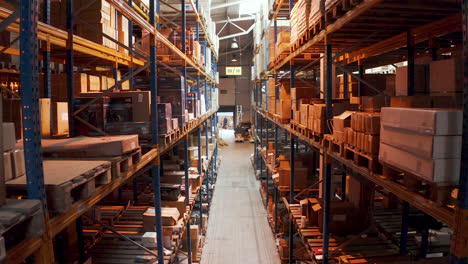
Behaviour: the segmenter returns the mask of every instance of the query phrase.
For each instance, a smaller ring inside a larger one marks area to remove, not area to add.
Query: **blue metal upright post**
[[[407,247],[408,231],[409,225],[408,227],[409,221],[409,203],[403,200],[402,205],[402,223],[401,227],[400,244],[400,254],[405,255],[407,254]]]
[[[205,121],[205,137],[206,157],[208,160],[209,154],[209,146],[208,121]],[[210,204],[210,192],[209,188],[210,184],[210,179],[209,170],[207,167],[205,172],[206,176],[206,183],[207,195],[208,207]]]
[[[75,225],[77,236],[77,243],[79,255],[79,263],[82,264],[86,262],[86,256],[85,243],[83,233],[83,223],[82,216],[81,216],[76,219],[76,227]]]
[[[202,176],[202,154],[201,137],[201,133],[202,133],[201,129],[202,129],[200,125],[197,130],[197,138],[198,148],[197,146],[198,154],[198,172],[200,176],[201,178]],[[203,201],[202,188],[200,187],[199,195],[200,217],[200,230],[203,230]]]
[[[329,256],[329,232],[330,218],[331,196],[331,164],[327,160],[326,153],[324,153],[323,162],[325,162],[325,166],[324,181],[324,195],[323,199],[324,207],[323,223],[324,223],[322,232],[323,234],[323,264],[327,264]],[[330,120],[333,118],[332,109],[332,96],[333,86],[332,63],[333,63],[332,46],[328,43],[326,43],[325,48],[326,69],[325,70],[326,82],[325,93],[326,115],[326,120]],[[326,126],[326,133],[330,134],[331,132],[328,126]]]
[[[66,66],[67,80],[68,105],[68,112],[69,132],[72,137],[75,135],[74,119],[74,91],[75,93],[74,83],[74,31],[73,27],[74,23],[73,15],[74,5],[74,0],[68,0],[66,4],[67,18],[67,30],[68,34]]]
[[[184,138],[184,163],[185,185],[185,194],[186,198],[185,200],[186,206],[190,206],[190,202],[191,188],[189,180],[189,161],[188,157],[189,155],[188,150],[189,146],[188,141],[188,136],[187,134]],[[191,230],[190,221],[187,221],[186,231],[187,247],[187,251],[188,263],[190,264],[192,263],[191,242]]]
[[[278,190],[275,185],[274,192],[274,202],[275,206],[274,213],[275,218],[274,221],[274,228],[276,234],[278,231],[278,209],[279,195]],[[275,153],[274,155],[275,161],[278,154],[279,148],[278,139],[279,141],[278,136],[279,130],[278,125],[275,124]]]
[[[51,87],[51,64],[50,47],[50,43],[46,41],[46,46],[44,51],[43,52],[43,71],[44,75],[43,82],[43,89],[44,89],[43,93],[45,98],[51,98],[52,94]],[[46,24],[50,24],[50,0],[44,0],[43,3],[43,22]]]
[[[260,142],[260,150],[264,149],[263,148],[263,131],[264,119],[261,115],[260,120],[260,132],[259,136]],[[259,154],[260,156],[260,169],[259,178],[261,184],[263,176],[263,171],[264,163],[262,151],[261,150]]]
[[[410,31],[408,31],[407,34],[407,72],[408,70],[407,79],[408,84],[407,88],[407,92],[408,96],[411,96],[415,94],[415,56],[414,37]]]
[[[133,71],[134,73],[133,57],[134,59],[133,40],[133,22],[130,18],[128,21],[128,40],[129,46],[128,44],[129,49],[129,53],[131,57],[131,63],[129,66],[128,70],[130,74],[130,76],[134,76]],[[130,90],[134,90],[134,78],[130,78],[129,80],[129,84]],[[133,0],[128,0],[128,4],[131,8],[133,5]],[[158,3],[160,2],[158,1],[157,1]]]
[[[182,37],[181,35],[182,43],[182,52],[187,55],[187,44],[186,39],[187,41],[186,24],[186,11],[185,0],[181,0],[181,16],[182,24],[181,22]],[[186,62],[187,61],[183,60],[182,70],[183,78],[183,86],[182,88],[186,97],[181,99],[187,101],[188,90],[187,81],[187,71]],[[183,114],[182,115],[182,124],[185,125],[188,120],[185,119],[185,115]],[[185,106],[185,103],[182,103],[183,106]],[[182,109],[184,113],[185,109]]]
[[[157,59],[156,40],[155,35],[150,35],[150,67],[149,71],[151,96],[151,110],[152,116],[151,121],[152,143],[154,148],[159,148],[158,114],[158,106],[157,97],[158,93],[157,80]],[[155,218],[157,238],[158,263],[164,263],[163,233],[161,213],[161,200],[160,177],[160,160],[158,156],[152,169],[155,212]],[[155,11],[156,7],[156,0],[150,0],[150,24],[154,27],[156,24],[156,13]]]
[[[44,210],[45,214],[48,214],[43,169],[41,141],[41,134],[39,112],[39,98],[38,75],[37,67],[38,61],[37,24],[38,19],[37,0],[30,0],[28,1],[21,1],[20,12],[20,27],[21,31],[20,36],[20,83],[22,95],[21,97],[22,111],[22,117],[24,141],[24,150],[28,198],[40,200],[43,202]]]
[[[462,143],[462,152],[460,174],[458,200],[458,205],[459,209],[456,216],[456,221],[457,225],[452,236],[451,257],[451,264],[468,264],[468,254],[466,249],[467,233],[466,228],[464,228],[468,213],[468,31],[468,0],[462,0],[462,10],[463,24],[462,28],[463,34],[463,65],[464,73],[463,96],[463,120]]]
[[[295,173],[294,174],[295,166],[295,150],[294,152],[295,137],[292,133],[291,135],[290,146],[290,176],[289,197],[289,201],[290,205],[294,203],[294,199]],[[289,215],[288,217],[289,225],[289,264],[292,264],[294,261],[293,248],[294,250],[294,222],[293,218]]]

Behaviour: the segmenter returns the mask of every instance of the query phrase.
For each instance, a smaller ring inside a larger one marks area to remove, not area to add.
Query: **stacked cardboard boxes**
[[[351,122],[348,123],[344,121],[342,123],[344,124],[343,130],[343,134],[338,133],[343,142],[353,147],[357,150],[375,157],[379,153],[380,131],[380,113],[366,112],[351,112],[350,115],[350,119],[348,119],[349,115],[344,116]],[[338,123],[342,121],[340,120]]]
[[[448,109],[429,109],[397,108],[389,107],[382,109],[381,130],[381,140],[379,156],[379,160],[384,163],[391,165],[429,182],[440,183],[458,183],[460,165],[461,149],[462,113],[460,110]]]

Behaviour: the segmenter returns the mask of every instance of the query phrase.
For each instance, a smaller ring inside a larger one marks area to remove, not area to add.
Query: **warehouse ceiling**
[[[255,20],[255,15],[258,11],[257,4],[259,7],[259,1],[233,0],[212,0],[207,2],[211,2],[210,7],[211,17],[217,24],[217,33],[220,38],[220,56],[226,55],[230,56],[231,53],[235,53],[239,50],[245,50],[251,48],[253,39],[252,35],[253,27]],[[232,49],[231,44],[234,38],[238,41],[239,49]]]

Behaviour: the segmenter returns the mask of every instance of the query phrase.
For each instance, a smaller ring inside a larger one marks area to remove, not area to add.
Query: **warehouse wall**
[[[249,48],[242,52],[241,57],[237,51],[235,55],[241,59],[237,62],[231,62],[232,53],[221,55],[218,67],[220,78],[220,106],[235,105],[242,105],[243,111],[243,121],[251,121],[251,92],[252,88],[250,79],[251,79],[252,52],[250,48]],[[242,76],[226,76],[226,66],[242,66]]]

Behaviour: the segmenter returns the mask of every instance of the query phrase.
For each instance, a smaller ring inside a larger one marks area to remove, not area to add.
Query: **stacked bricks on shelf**
[[[460,167],[462,120],[462,111],[454,109],[432,109],[398,108],[391,107],[382,109],[381,136],[379,159],[382,163],[387,175],[394,176],[396,180],[402,180],[407,187],[418,190],[424,185],[429,186],[428,198],[444,203],[449,199],[451,187],[458,183],[458,174]],[[402,179],[396,178],[401,172],[405,173]]]

